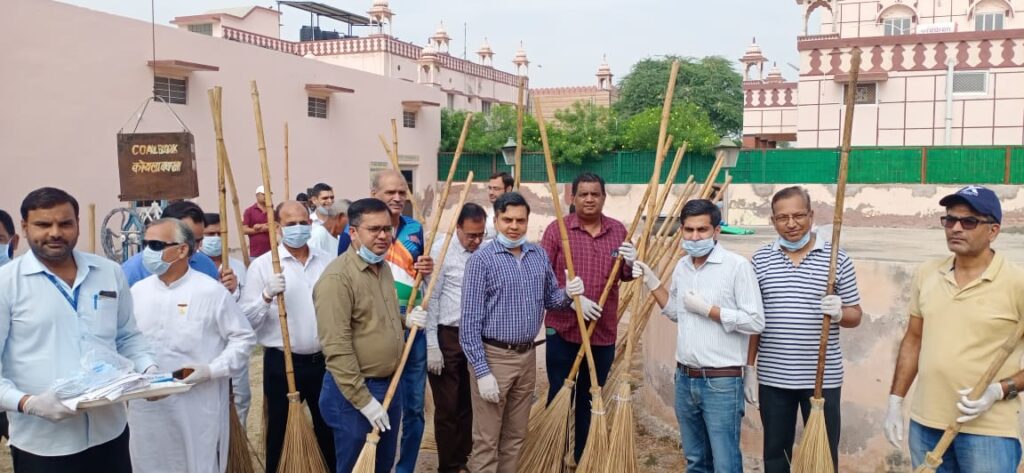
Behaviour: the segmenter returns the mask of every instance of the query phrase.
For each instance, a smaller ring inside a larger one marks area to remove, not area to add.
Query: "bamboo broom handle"
[[[666,230],[664,233],[659,232],[659,236],[654,243],[651,253],[653,257],[649,259],[653,262],[660,261],[664,254],[674,246],[668,243],[668,232],[678,220],[683,207],[690,199],[695,188],[695,183],[691,183],[684,191],[673,207],[671,214],[669,218],[662,228]],[[677,231],[674,235],[680,235],[682,231]]]
[[[278,274],[282,272],[278,247],[277,228],[276,216],[274,210],[270,175],[259,94],[256,81],[250,81],[253,106],[260,163],[264,190],[264,198],[267,211],[269,236],[274,274]],[[284,297],[276,297],[278,308],[287,382],[290,394],[296,392],[296,387],[287,318],[287,314]]]
[[[418,328],[413,325],[408,336],[398,365],[392,377],[382,405],[384,410],[388,409],[395,393],[412,347]],[[472,184],[473,172],[470,171],[459,199],[455,214],[450,222],[436,267],[440,268],[443,264],[455,228],[457,224],[457,215],[460,213]],[[422,306],[424,310],[428,308],[432,293],[439,278],[433,277],[428,285]],[[376,426],[372,433],[378,433]]]
[[[287,120],[284,124],[284,172],[285,194],[285,199],[290,199],[292,195],[290,188],[290,162],[289,139],[289,126]]]
[[[220,223],[220,238],[222,243],[221,256],[221,273],[230,267],[230,253],[228,249],[228,222],[225,174],[224,161],[223,154],[218,146],[217,154],[218,172],[217,178],[218,196],[218,208]],[[218,112],[220,111],[221,102],[220,104],[221,97],[219,95],[216,100]]]
[[[523,140],[524,116],[524,100],[525,76],[520,76],[518,81],[517,104],[517,116],[516,145],[514,159],[515,168],[514,171],[514,190],[518,192],[520,187],[521,179],[521,171]]]
[[[836,200],[834,212],[830,260],[826,291],[829,296],[835,294],[835,286],[842,224],[845,202],[845,192],[848,175],[848,165],[851,146],[857,82],[861,61],[861,51],[855,47],[852,52],[850,71],[850,80],[847,88],[842,143],[836,192]],[[831,325],[831,317],[823,314],[821,333],[819,343],[814,394],[814,398],[822,399],[823,381],[827,346]]]
[[[392,146],[389,155],[390,158],[395,171],[401,173],[399,157],[399,146],[397,126],[397,120],[393,118],[390,121],[392,136]],[[424,217],[420,204],[417,200],[413,189],[408,188],[409,198],[415,219],[421,222]]]
[[[557,189],[556,178],[541,104],[538,99],[535,103],[538,123],[546,165],[549,188],[561,239],[561,247],[567,270],[566,283],[576,277],[567,230]],[[581,341],[588,362],[591,385],[592,389],[599,387],[594,359],[586,327],[580,295],[573,296],[577,321],[581,337]]]
[[[725,193],[733,180],[733,176],[731,175],[727,175],[722,187],[720,187],[715,197],[714,202],[720,202],[724,200]]]
[[[250,262],[249,249],[243,229],[242,215],[229,159],[224,141],[222,113],[222,89],[219,85],[208,90],[208,96],[211,106],[216,142],[218,160],[222,161],[226,181],[231,191],[237,233],[244,263],[247,267]],[[225,213],[222,217],[221,225],[225,228],[228,224]],[[228,246],[227,239],[222,238],[223,245]]]
[[[667,134],[672,103],[680,64],[678,60],[674,60],[671,67],[665,94],[663,100],[663,105],[659,130],[659,133],[656,151],[659,156],[665,153]],[[653,182],[656,186],[658,182],[656,178]]]
[[[97,231],[96,226],[96,205],[97,204],[93,203],[88,204],[89,222],[89,243],[90,253],[96,254]]]
[[[1024,322],[1019,322],[1014,333],[1001,345],[995,358],[981,378],[969,394],[969,399],[976,400],[994,380],[998,372],[1012,353],[1024,335]],[[927,453],[924,464],[916,472],[929,471],[924,468],[933,470],[942,464],[942,457],[960,431],[963,423],[955,422],[949,425],[933,450]]]

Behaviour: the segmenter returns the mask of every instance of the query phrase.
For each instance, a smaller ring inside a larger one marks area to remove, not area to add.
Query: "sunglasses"
[[[183,243],[171,242],[165,242],[157,240],[143,240],[143,246],[151,250],[160,252],[169,247],[177,246]]]
[[[951,229],[955,227],[958,222],[964,230],[974,230],[980,224],[992,224],[997,222],[990,220],[982,220],[974,216],[962,217],[947,216],[940,217],[940,221],[944,228]]]

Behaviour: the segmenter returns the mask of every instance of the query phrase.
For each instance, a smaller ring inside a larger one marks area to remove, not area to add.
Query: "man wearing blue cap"
[[[961,431],[944,455],[938,472],[1015,472],[1021,459],[1021,447],[1018,437],[1018,388],[1024,385],[1024,372],[1017,369],[1024,344],[1018,341],[1014,352],[999,370],[994,381],[974,400],[968,393],[981,377],[1024,314],[1024,271],[990,247],[1000,233],[1002,215],[1000,203],[993,190],[979,186],[967,186],[939,201],[946,211],[940,219],[952,256],[922,264],[913,279],[910,297],[908,329],[901,343],[884,428],[887,439],[898,448],[902,448],[903,432],[902,403],[911,385],[917,377],[915,397],[910,413],[909,445],[914,468],[926,461],[925,455],[935,447],[947,426],[955,421],[963,424]]]

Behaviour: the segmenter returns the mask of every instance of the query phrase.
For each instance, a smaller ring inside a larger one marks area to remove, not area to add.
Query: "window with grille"
[[[975,15],[976,31],[994,31],[1003,29],[1004,14],[1001,12],[991,12],[987,13],[979,13]]]
[[[485,114],[490,112],[491,108],[491,102],[489,101],[483,100],[485,101],[481,101],[481,112]]]
[[[154,77],[154,84],[153,89],[154,97],[162,99],[168,103],[175,104],[187,104],[187,79],[182,79],[159,76]]]
[[[454,94],[450,93],[448,94],[447,95],[447,108],[450,109],[454,109],[455,107],[455,98]]]
[[[416,128],[416,112],[410,111],[403,111],[403,127],[408,128]]]
[[[213,31],[212,27],[213,27],[212,23],[204,23],[202,24],[193,24],[187,25],[188,31],[192,32],[205,35],[212,36]]]
[[[873,105],[877,104],[877,91],[876,84],[858,84],[855,93],[855,104],[860,105]],[[843,99],[845,103],[845,97],[849,87],[847,84],[844,88],[844,94]]]
[[[884,36],[894,36],[907,35],[911,33],[912,22],[911,18],[903,17],[895,17],[893,18],[887,18],[883,20],[884,32]]]
[[[987,82],[988,74],[984,71],[966,71],[962,72],[953,72],[953,85],[952,89],[954,94],[983,94],[987,93]]]
[[[328,102],[327,98],[312,97],[308,97],[308,111],[307,113],[309,117],[327,119],[327,108]]]

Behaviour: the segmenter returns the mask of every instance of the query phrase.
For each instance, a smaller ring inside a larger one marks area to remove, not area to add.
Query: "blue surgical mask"
[[[171,265],[172,264],[163,260],[163,251],[155,251],[147,247],[143,251],[142,257],[143,261],[143,265],[147,271],[154,275],[159,276],[167,272]]]
[[[378,255],[374,253],[365,246],[360,245],[357,251],[358,255],[368,264],[377,264],[381,263],[384,259],[384,255]]]
[[[293,225],[282,228],[283,238],[283,243],[290,248],[297,249],[306,245],[310,238],[311,232],[311,225],[306,225],[301,224],[297,225]]]
[[[791,242],[785,239],[780,236],[777,241],[779,245],[789,251],[794,252],[799,250],[805,247],[809,243],[811,236],[812,232],[808,231],[801,239],[795,242]]]
[[[525,235],[520,238],[516,240],[511,239],[499,231],[496,236],[497,242],[507,249],[517,248],[523,245],[526,241],[526,237]]]
[[[0,267],[11,261],[11,253],[12,251],[9,244],[0,244]]]
[[[712,238],[694,241],[690,240],[683,240],[682,247],[688,255],[698,258],[706,256],[712,251],[716,244],[716,240]]]
[[[208,256],[215,257],[221,256],[222,252],[222,242],[220,236],[207,236],[203,238],[201,251]]]

